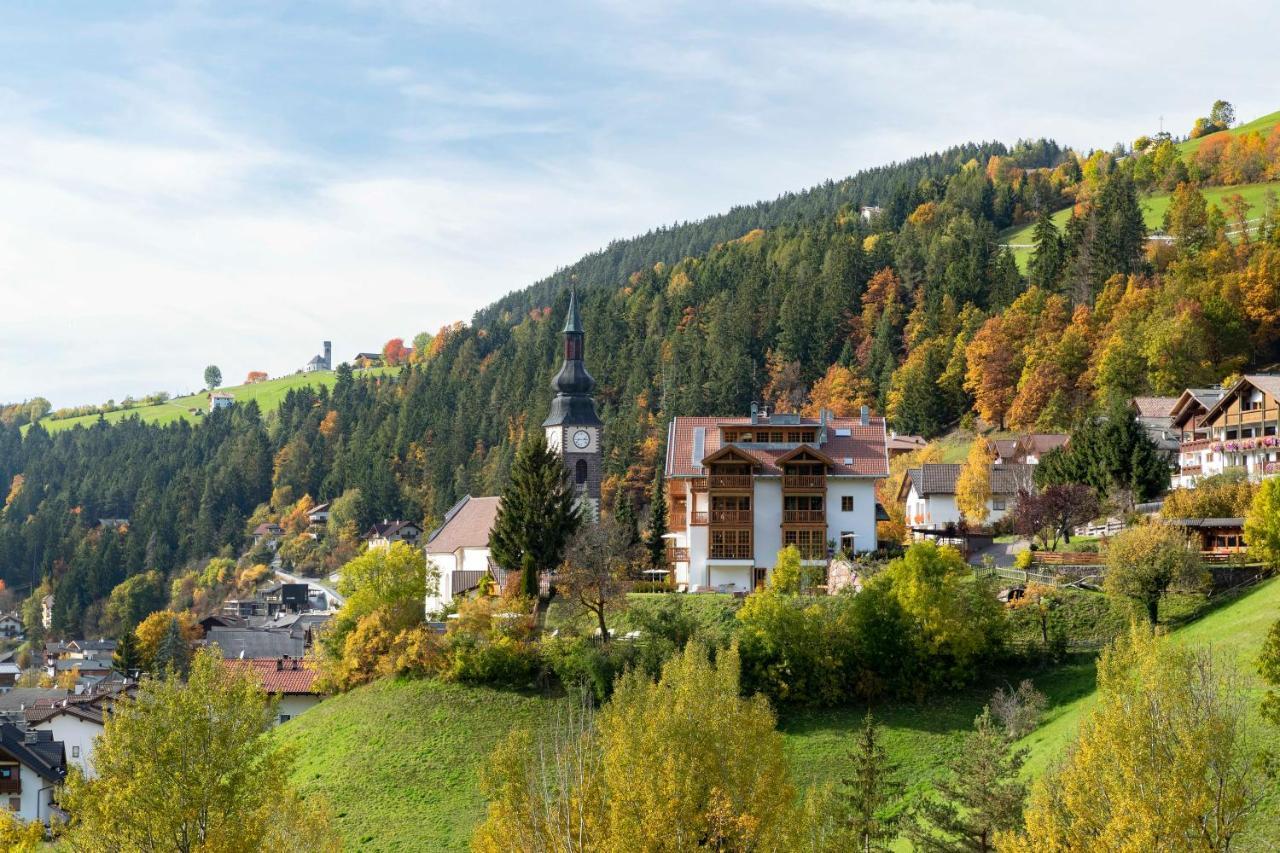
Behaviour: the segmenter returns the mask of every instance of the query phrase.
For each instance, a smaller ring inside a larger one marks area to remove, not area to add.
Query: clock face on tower
[[[590,442],[590,434],[585,430],[579,429],[574,432],[572,438],[573,443],[577,448],[582,449],[587,448]]]

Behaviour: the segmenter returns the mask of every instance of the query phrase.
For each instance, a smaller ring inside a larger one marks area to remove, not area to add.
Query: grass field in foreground
[[[292,779],[305,791],[323,791],[332,801],[346,849],[377,851],[464,851],[485,807],[478,786],[478,773],[496,742],[514,725],[545,725],[563,700],[431,681],[389,680],[330,699],[279,728],[273,736],[298,748],[298,762]],[[1029,677],[1052,700],[1043,725],[1021,743],[1032,751],[1026,770],[1030,776],[1045,771],[1074,737],[1081,716],[1091,707],[1095,670],[1091,656],[1076,656],[1062,666],[996,673],[974,687],[914,703],[881,703],[871,709],[885,727],[885,744],[906,783],[918,791],[930,782],[952,755],[996,686]],[[801,785],[838,781],[844,772],[846,755],[866,707],[786,713],[779,725],[795,779]],[[1170,634],[1173,643],[1208,643],[1235,657],[1250,676],[1264,633],[1280,614],[1280,578],[1210,609],[1206,616]],[[713,611],[729,606],[718,597],[705,597],[699,619],[719,620]],[[1273,795],[1265,820],[1276,820],[1280,806]]]
[[[1217,204],[1224,213],[1228,212],[1226,200],[1237,193],[1249,204],[1249,218],[1260,215],[1265,206],[1268,192],[1273,192],[1280,198],[1280,181],[1232,186],[1216,186],[1200,188],[1208,204]],[[1014,246],[1012,250],[1020,270],[1025,271],[1033,250],[1030,246],[1033,242],[1034,223],[1003,232],[1000,242]],[[1149,232],[1161,228],[1171,197],[1171,193],[1156,193],[1141,199],[1144,221]],[[1071,214],[1071,207],[1066,207],[1052,214],[1051,219],[1061,233],[1066,227]]]
[[[216,390],[233,394],[238,403],[256,402],[264,413],[276,410],[290,390],[305,387],[333,386],[336,380],[336,373],[332,371],[318,371],[309,373],[298,373],[249,385],[225,386]],[[193,421],[197,418],[189,410],[208,411],[208,391],[176,398],[162,404],[115,411],[102,415],[107,422],[114,423],[129,417],[137,416],[146,422],[164,424],[181,419]],[[50,433],[81,426],[92,426],[100,415],[91,414],[71,418],[42,420],[41,424]],[[400,368],[373,368],[368,370],[356,370],[356,376],[395,374]]]

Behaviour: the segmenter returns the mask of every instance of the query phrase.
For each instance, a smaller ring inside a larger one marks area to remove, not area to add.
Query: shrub
[[[448,679],[471,684],[489,684],[499,686],[527,686],[536,680],[543,666],[538,644],[534,641],[535,626],[532,601],[521,598],[476,598],[459,605],[458,619],[451,625],[445,641],[449,662],[445,675]]]
[[[589,689],[597,702],[603,702],[611,695],[616,678],[636,659],[639,650],[637,645],[627,642],[599,643],[588,637],[552,637],[543,641],[541,650],[548,666],[565,688],[581,687]]]
[[[1028,734],[1038,726],[1040,717],[1047,705],[1047,697],[1035,688],[1030,680],[1023,680],[1016,689],[997,688],[990,701],[989,705],[992,715],[1005,729],[1007,737],[1011,740],[1016,740]]]
[[[1015,557],[1015,566],[1018,570],[1025,571],[1029,570],[1032,566],[1034,562],[1034,553],[1030,548],[1017,553]]]

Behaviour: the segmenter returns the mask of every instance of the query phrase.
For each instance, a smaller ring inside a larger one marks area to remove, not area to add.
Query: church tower
[[[576,289],[571,292],[569,307],[564,327],[564,358],[562,366],[551,385],[556,392],[548,417],[544,422],[548,446],[561,455],[574,488],[589,502],[593,513],[598,516],[602,477],[602,422],[597,415],[592,393],[596,383],[584,365],[584,335],[576,299]]]

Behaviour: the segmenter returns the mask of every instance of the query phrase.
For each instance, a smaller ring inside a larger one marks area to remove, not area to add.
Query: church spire
[[[567,424],[600,425],[591,394],[595,386],[595,381],[586,368],[584,360],[585,350],[584,333],[576,295],[576,287],[571,290],[569,305],[563,329],[564,343],[564,358],[561,368],[553,380],[552,387],[557,392],[552,404],[551,412],[544,426]]]
[[[571,291],[569,307],[567,312],[565,324],[562,332],[566,334],[573,333],[582,334],[583,330],[576,297],[576,283],[571,286]]]

